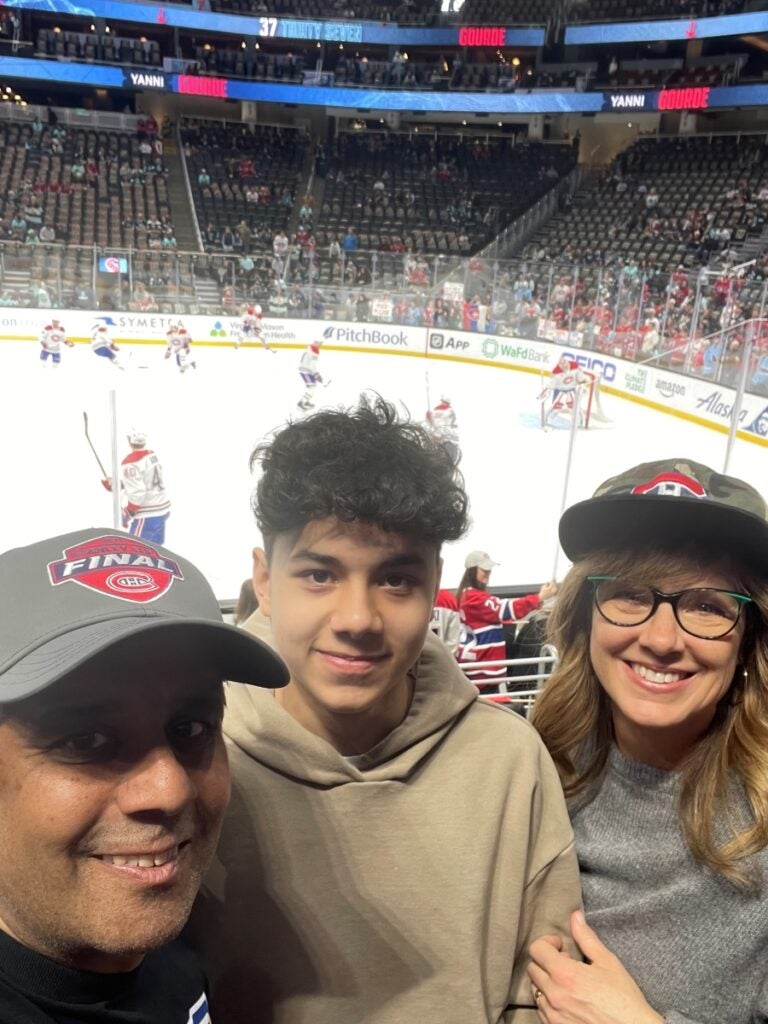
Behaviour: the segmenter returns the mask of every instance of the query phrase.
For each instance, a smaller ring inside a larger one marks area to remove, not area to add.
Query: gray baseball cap
[[[162,547],[106,527],[65,534],[0,554],[0,593],[4,609],[0,621],[0,705],[20,700],[44,689],[115,644],[134,636],[163,632],[174,646],[194,641],[201,643],[225,679],[272,688],[284,686],[290,677],[286,666],[270,648],[243,630],[224,624],[215,595],[200,571],[188,561]]]
[[[641,544],[671,545],[697,543],[711,550],[713,555],[730,553],[762,573],[768,572],[768,507],[759,492],[742,480],[721,473],[695,461],[679,458],[641,464],[605,481],[591,498],[567,509],[560,520],[559,531],[561,546],[572,562],[600,548],[632,547]]]

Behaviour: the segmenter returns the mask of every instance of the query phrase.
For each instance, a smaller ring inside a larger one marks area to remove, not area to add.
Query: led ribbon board
[[[188,5],[168,4],[129,3],[124,0],[89,0],[81,4],[73,0],[4,0],[2,6],[75,16],[88,19],[99,18],[144,24],[154,24],[252,38],[279,38],[338,43],[441,46],[458,46],[461,28],[413,28],[367,21],[316,21],[277,17],[232,15],[198,10]],[[503,27],[504,42],[496,45],[539,47],[545,43],[544,27],[512,27]]]
[[[474,93],[363,89],[293,85],[166,73],[29,58],[0,57],[0,76],[11,79],[69,83],[113,89],[159,89],[162,76],[165,91],[229,99],[350,108],[362,113],[373,110],[442,111],[491,115],[510,114],[629,112],[656,112],[662,110],[690,110],[748,106],[768,106],[768,84],[739,86],[668,89],[658,91],[562,92]],[[145,77],[152,80],[145,85],[139,81]]]
[[[694,19],[570,25],[565,29],[565,44],[575,45],[597,43],[644,42],[721,37],[746,34],[756,34],[768,31],[768,11]]]

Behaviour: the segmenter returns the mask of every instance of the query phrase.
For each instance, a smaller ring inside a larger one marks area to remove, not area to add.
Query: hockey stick
[[[85,436],[97,462],[101,471],[103,478],[107,478],[110,476],[105,469],[93,444],[89,435],[88,414],[84,410],[83,415]]]

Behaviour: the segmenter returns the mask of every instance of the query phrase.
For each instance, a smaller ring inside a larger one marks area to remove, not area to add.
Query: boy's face
[[[278,535],[269,562],[261,548],[254,551],[254,583],[262,612],[271,619],[277,649],[291,671],[291,682],[282,696],[284,705],[303,723],[337,720],[347,733],[355,716],[368,723],[380,717],[386,721],[394,707],[408,707],[410,686],[407,675],[422,649],[439,581],[441,564],[436,546],[403,535],[386,532],[375,526],[329,519],[310,522],[301,532]]]

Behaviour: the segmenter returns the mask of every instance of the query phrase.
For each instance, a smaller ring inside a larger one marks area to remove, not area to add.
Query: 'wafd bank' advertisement
[[[634,363],[570,345],[457,331],[430,330],[428,334],[428,355],[433,358],[452,359],[468,359],[536,374],[549,373],[563,354],[595,375],[605,393],[640,402],[666,412],[725,431],[729,430],[735,396],[734,390],[707,380],[687,377],[664,368]],[[768,445],[768,398],[746,394],[740,413],[739,424],[741,436]]]

